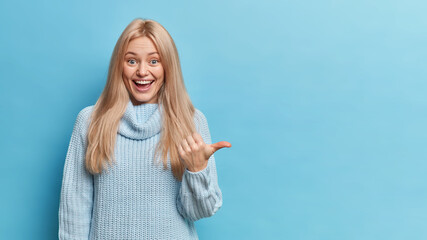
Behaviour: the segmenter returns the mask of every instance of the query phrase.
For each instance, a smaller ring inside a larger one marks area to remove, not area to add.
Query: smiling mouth
[[[143,85],[150,84],[155,81],[153,80],[132,80],[135,84],[139,85]]]
[[[155,81],[154,80],[146,81],[142,81],[132,80],[137,89],[137,90],[142,91],[148,90]]]

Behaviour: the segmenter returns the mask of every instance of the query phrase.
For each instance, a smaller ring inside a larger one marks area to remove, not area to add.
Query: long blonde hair
[[[177,143],[195,131],[194,117],[195,109],[186,90],[184,83],[177,49],[172,38],[164,27],[154,20],[136,18],[127,26],[117,41],[111,57],[106,85],[95,105],[92,113],[87,135],[86,168],[91,174],[99,174],[107,167],[107,163],[111,164],[115,162],[114,151],[120,120],[125,112],[127,104],[130,99],[130,95],[124,83],[123,70],[124,55],[130,41],[138,37],[146,36],[152,40],[158,50],[161,62],[165,72],[165,80],[158,93],[158,103],[161,108],[163,123],[160,138],[155,150],[154,160],[161,153],[164,169],[167,169],[167,158],[169,154],[172,171],[175,178],[181,181],[185,169],[179,158]]]

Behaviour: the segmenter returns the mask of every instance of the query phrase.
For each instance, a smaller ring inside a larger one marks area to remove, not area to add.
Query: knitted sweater
[[[93,105],[86,107],[79,112],[72,133],[64,165],[59,212],[59,239],[69,240],[98,239],[102,240],[117,239],[199,239],[193,221],[212,216],[222,205],[222,194],[218,185],[214,154],[209,158],[207,167],[201,171],[193,172],[185,169],[182,182],[176,180],[171,172],[170,160],[168,155],[168,170],[163,170],[163,164],[157,164],[153,162],[155,145],[159,142],[161,127],[161,115],[160,106],[156,103],[135,105],[129,100],[126,111],[120,121],[115,146],[115,155],[116,163],[100,174],[89,174],[85,168],[85,153],[87,145],[86,135],[89,124],[89,117],[93,109]],[[211,139],[206,118],[200,110],[196,109],[194,117],[196,128],[206,144],[211,144]]]

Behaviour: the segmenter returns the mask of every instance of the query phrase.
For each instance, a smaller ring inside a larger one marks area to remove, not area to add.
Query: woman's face
[[[137,105],[147,103],[158,103],[157,94],[164,81],[164,70],[161,62],[160,61],[160,56],[154,44],[150,38],[144,36],[136,38],[130,41],[124,57],[123,66],[123,77],[127,88],[131,95],[131,99],[134,105]]]

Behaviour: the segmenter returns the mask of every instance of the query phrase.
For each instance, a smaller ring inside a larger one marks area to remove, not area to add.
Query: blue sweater
[[[158,103],[145,104],[134,106],[130,100],[124,115],[120,121],[115,148],[116,163],[101,174],[92,175],[86,171],[84,163],[87,144],[86,135],[89,124],[89,117],[93,109],[93,105],[86,107],[80,111],[75,122],[64,165],[59,212],[59,239],[69,240],[94,239],[106,240],[113,239],[199,239],[193,221],[212,216],[222,205],[222,194],[218,185],[214,154],[209,158],[207,168],[197,172],[192,172],[185,169],[182,182],[177,181],[173,176],[168,157],[168,170],[163,170],[163,164],[157,164],[153,162],[155,145],[159,142],[161,127],[161,112]],[[211,144],[211,139],[206,118],[200,110],[196,109],[194,119],[196,127],[206,144]]]

